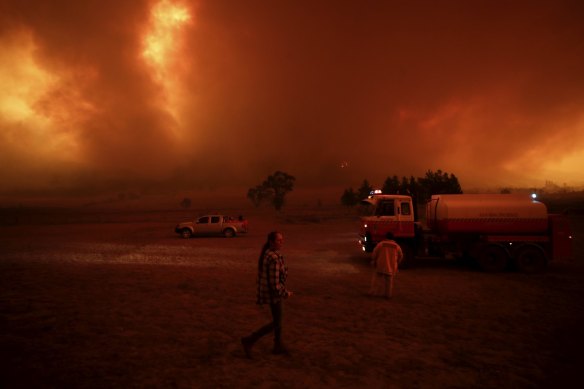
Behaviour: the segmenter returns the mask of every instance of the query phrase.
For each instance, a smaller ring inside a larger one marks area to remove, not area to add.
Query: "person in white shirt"
[[[398,271],[398,265],[403,259],[403,253],[400,246],[394,241],[391,233],[388,233],[386,239],[377,244],[372,253],[372,257],[371,264],[374,268],[369,294],[372,296],[384,296],[387,300],[393,296],[393,290],[394,278]]]

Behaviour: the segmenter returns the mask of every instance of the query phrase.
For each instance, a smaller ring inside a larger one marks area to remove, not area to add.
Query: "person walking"
[[[280,252],[283,244],[283,234],[277,231],[272,231],[267,235],[267,240],[262,249],[258,261],[257,292],[257,304],[261,305],[265,304],[269,304],[272,318],[272,321],[253,332],[248,336],[241,338],[241,342],[245,353],[248,358],[251,358],[251,351],[254,344],[262,337],[272,332],[274,333],[274,343],[273,354],[288,354],[288,351],[282,342],[282,327],[283,301],[292,295],[292,292],[286,289],[287,273],[288,269],[283,256]]]
[[[384,296],[387,300],[393,296],[394,278],[398,271],[399,264],[403,259],[403,253],[400,246],[393,240],[393,235],[388,232],[386,239],[377,244],[372,253],[372,257],[371,264],[374,268],[369,294],[372,296]],[[383,291],[379,292],[381,288]]]

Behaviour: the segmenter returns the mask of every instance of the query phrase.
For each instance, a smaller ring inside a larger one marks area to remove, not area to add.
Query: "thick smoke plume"
[[[380,183],[389,175],[421,176],[428,169],[455,172],[464,187],[541,185],[547,180],[570,185],[584,185],[584,75],[584,7],[580,1],[440,1],[382,1],[378,2],[300,1],[49,1],[4,0],[0,6],[0,193],[93,191],[123,185],[172,188],[254,184],[277,169],[296,176],[299,185],[356,185],[364,178]]]

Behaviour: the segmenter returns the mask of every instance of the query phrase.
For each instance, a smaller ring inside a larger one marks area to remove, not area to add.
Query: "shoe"
[[[243,347],[244,352],[247,358],[252,358],[251,351],[253,344],[253,342],[251,338],[249,337],[244,337],[240,339]]]

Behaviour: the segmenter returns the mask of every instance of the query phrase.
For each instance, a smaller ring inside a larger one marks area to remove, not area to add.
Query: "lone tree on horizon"
[[[261,185],[256,186],[248,190],[247,197],[252,203],[256,208],[260,206],[262,202],[266,200],[271,198],[272,194],[270,190]]]
[[[287,193],[293,190],[295,179],[296,178],[282,171],[276,171],[273,175],[269,175],[265,181],[262,184],[248,190],[247,196],[257,208],[264,200],[271,200],[273,206],[278,211],[282,208],[285,203],[285,197]]]

